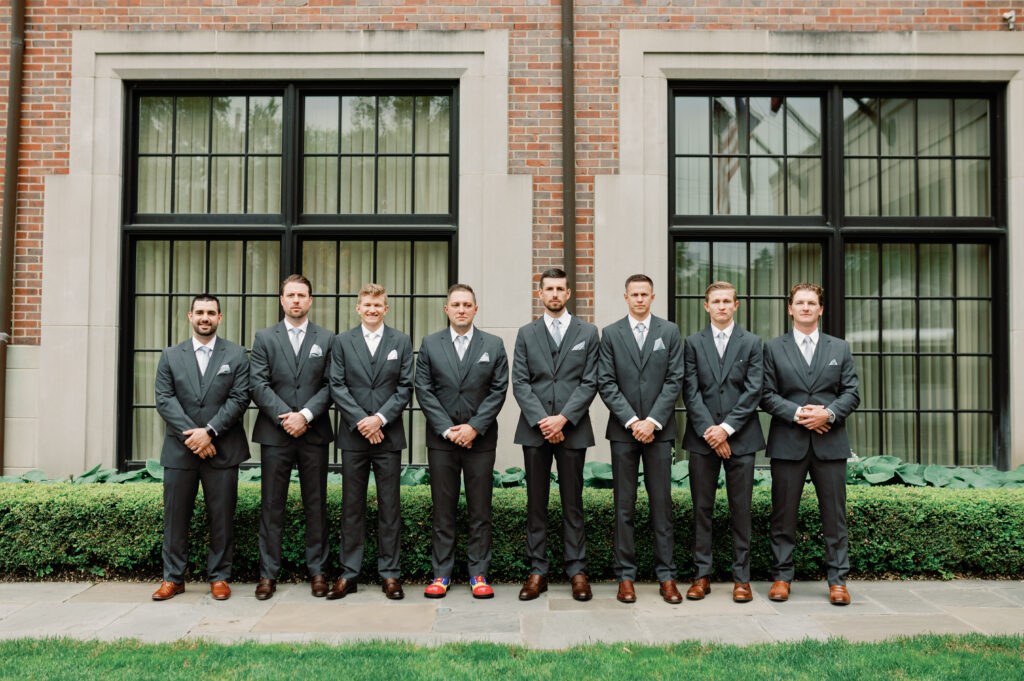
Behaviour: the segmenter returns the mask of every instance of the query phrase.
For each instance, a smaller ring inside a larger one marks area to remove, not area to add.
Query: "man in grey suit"
[[[473,289],[464,283],[450,286],[445,311],[451,326],[423,339],[417,361],[415,380],[416,395],[426,420],[426,436],[433,508],[432,560],[434,579],[424,592],[427,598],[443,598],[450,586],[454,563],[456,509],[460,490],[460,473],[464,478],[469,520],[467,548],[471,589],[474,598],[492,598],[494,593],[487,580],[491,554],[491,507],[494,464],[498,430],[496,418],[505,400],[508,386],[508,365],[506,352],[500,338],[476,328],[472,322],[478,309]]]
[[[267,600],[274,594],[281,566],[282,530],[292,467],[297,464],[305,518],[306,561],[313,595],[321,598],[327,594],[328,530],[326,504],[328,450],[333,434],[329,416],[328,355],[333,333],[308,321],[308,313],[312,303],[312,288],[308,278],[294,273],[282,281],[280,299],[285,319],[256,333],[251,354],[251,388],[253,401],[259,409],[252,435],[253,441],[261,443],[261,517],[259,529],[260,578],[255,591],[256,599]]]
[[[761,398],[763,371],[761,338],[735,324],[734,316],[740,305],[733,284],[719,280],[706,288],[704,308],[710,315],[710,325],[685,339],[683,399],[688,414],[682,444],[689,452],[689,476],[694,519],[694,548],[695,579],[686,594],[688,599],[701,600],[709,593],[712,564],[712,518],[720,468],[724,465],[732,526],[734,557],[732,572],[734,584],[733,601],[751,602],[750,572],[751,499],[754,477],[754,453],[766,446],[757,416],[757,409]]]
[[[845,576],[849,571],[848,538],[846,524],[846,464],[851,452],[844,422],[859,404],[859,383],[850,348],[846,341],[820,332],[818,326],[823,310],[823,289],[815,284],[799,283],[790,290],[788,312],[793,319],[793,331],[766,342],[764,354],[764,386],[761,407],[772,415],[767,447],[772,473],[772,513],[770,523],[770,539],[773,556],[773,583],[768,594],[771,600],[784,601],[788,599],[794,568],[792,553],[795,545],[799,504],[805,479],[809,471],[817,495],[825,540],[827,575],[830,591],[830,602],[836,605],[849,605],[850,597],[845,585]]]
[[[677,604],[683,601],[675,582],[676,570],[673,559],[674,541],[671,494],[672,449],[677,433],[674,409],[683,381],[683,354],[680,333],[674,324],[653,316],[649,310],[654,298],[653,281],[642,273],[627,277],[624,297],[630,309],[626,317],[602,330],[598,368],[598,389],[610,412],[606,435],[610,443],[613,472],[613,493],[615,508],[615,571],[619,580],[618,601],[626,603],[635,603],[636,566],[633,523],[636,504],[639,466],[642,459],[654,538],[655,567],[661,595],[666,602]]]
[[[364,554],[367,488],[371,466],[374,472],[378,511],[378,571],[383,580],[382,589],[387,598],[396,600],[405,597],[399,581],[401,516],[400,507],[401,451],[407,446],[403,412],[412,397],[414,365],[410,336],[383,324],[389,308],[386,289],[378,284],[369,283],[359,291],[356,308],[362,324],[335,337],[331,349],[330,381],[331,395],[340,417],[336,446],[342,451],[343,473],[343,502],[340,558],[341,574],[327,594],[329,601],[356,592]]]
[[[541,275],[538,295],[546,310],[541,317],[519,329],[515,344],[512,372],[513,393],[522,411],[513,442],[523,446],[527,488],[527,554],[531,564],[531,573],[519,594],[520,600],[533,600],[547,589],[548,562],[546,551],[547,511],[550,487],[550,473],[553,457],[557,465],[563,520],[565,571],[571,580],[573,597],[581,601],[591,600],[592,594],[586,575],[584,517],[582,504],[583,472],[586,448],[595,445],[588,409],[596,394],[599,339],[596,327],[569,313],[564,307],[571,295],[565,271],[550,268]]]
[[[248,363],[244,348],[215,335],[222,318],[218,299],[203,293],[192,300],[188,317],[193,330],[192,338],[162,351],[155,380],[156,409],[167,424],[160,462],[164,469],[163,491],[164,507],[163,582],[152,596],[153,600],[166,600],[184,591],[184,575],[187,565],[188,533],[198,487],[202,483],[210,530],[210,543],[208,555],[208,575],[214,600],[225,600],[231,596],[229,587],[233,550],[233,523],[237,497],[238,465],[251,455],[240,419],[249,403]]]

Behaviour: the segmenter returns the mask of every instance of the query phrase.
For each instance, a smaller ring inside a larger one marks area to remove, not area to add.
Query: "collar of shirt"
[[[571,315],[566,309],[561,316],[557,318],[560,324],[560,332],[563,336],[568,328],[571,320]],[[551,316],[546,311],[543,316],[543,320],[549,333],[553,331],[552,323],[556,318]]]
[[[464,335],[467,340],[466,348],[471,343],[475,327],[471,325],[468,331]],[[455,344],[455,340],[458,335],[454,329],[451,325],[449,328],[452,342]]]
[[[653,315],[649,314],[646,318],[642,320],[638,320],[634,319],[631,315],[626,315],[634,335],[636,332],[636,328],[639,323],[645,323],[645,333],[650,332],[651,328],[651,321]]]
[[[309,323],[308,318],[303,321],[304,322],[296,327],[286,320],[283,320],[285,327],[289,334],[291,329],[300,329],[303,333],[303,337],[308,330]]]
[[[720,329],[712,325],[712,334],[713,338],[717,340],[719,333],[725,332],[725,340],[728,342],[731,338],[731,336],[735,328],[735,322],[731,322],[729,326],[724,329]]]
[[[193,335],[192,340],[193,348],[193,352],[197,352],[200,347],[205,346],[209,348],[212,356],[212,353],[215,348],[215,345],[217,338],[215,334],[208,343],[204,344],[197,339]]]
[[[376,335],[378,339],[382,338],[384,327],[383,323],[376,331],[370,331],[364,324],[360,324],[361,328],[364,339],[368,339]]]
[[[817,329],[810,334],[805,334],[793,327],[793,333],[794,339],[799,349],[803,349],[804,337],[811,337],[812,345],[816,348],[819,338],[819,330]]]

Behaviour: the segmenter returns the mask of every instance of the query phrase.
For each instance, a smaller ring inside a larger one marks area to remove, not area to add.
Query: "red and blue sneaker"
[[[470,584],[472,592],[474,598],[482,599],[491,598],[495,595],[493,589],[488,583],[486,577],[482,576],[475,576],[470,578]]]
[[[439,577],[434,579],[434,581],[425,588],[425,597],[436,599],[445,597],[445,596],[450,585],[450,578],[441,578]]]

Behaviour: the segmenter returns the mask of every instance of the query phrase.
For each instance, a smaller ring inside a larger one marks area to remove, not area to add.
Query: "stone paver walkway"
[[[493,600],[474,600],[465,584],[456,584],[443,600],[424,599],[421,585],[406,585],[406,599],[388,602],[376,585],[361,585],[359,592],[336,602],[311,597],[307,584],[283,584],[269,601],[256,601],[252,584],[232,584],[233,596],[225,603],[211,600],[207,584],[188,584],[184,594],[164,603],[149,599],[157,584],[120,582],[80,583],[0,583],[0,638],[67,636],[80,639],[136,638],[148,643],[199,638],[222,642],[256,641],[261,642],[318,641],[334,643],[385,638],[430,646],[455,641],[483,641],[555,649],[595,642],[669,643],[687,639],[734,644],[840,637],[857,642],[924,633],[1024,634],[1024,581],[959,580],[886,582],[853,581],[848,584],[853,601],[849,607],[834,607],[827,602],[827,586],[822,582],[795,582],[788,603],[768,601],[768,582],[753,583],[754,602],[739,605],[731,601],[731,584],[715,584],[705,600],[673,606],[660,600],[656,584],[637,584],[638,602],[629,606],[615,601],[616,584],[595,583],[593,601],[582,603],[572,600],[568,584],[555,584],[535,602],[518,601],[519,585],[498,585]]]

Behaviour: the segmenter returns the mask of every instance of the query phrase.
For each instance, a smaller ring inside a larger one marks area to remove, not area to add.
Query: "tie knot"
[[[556,319],[553,319],[551,323],[554,328],[556,329],[560,328],[561,324],[560,320]]]
[[[456,343],[459,345],[463,345],[467,342],[467,338],[463,335],[457,335],[456,338]]]
[[[208,355],[212,353],[212,352],[211,348],[207,345],[202,345],[198,348],[198,352]]]
[[[636,329],[637,333],[642,334],[646,331],[646,325],[641,322],[636,325]]]
[[[718,339],[724,341],[726,338],[726,333],[723,331],[719,331],[718,334]]]

